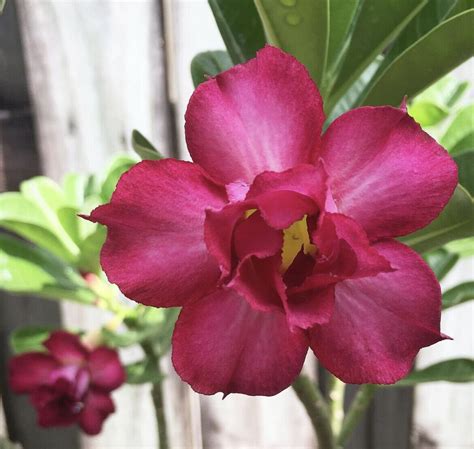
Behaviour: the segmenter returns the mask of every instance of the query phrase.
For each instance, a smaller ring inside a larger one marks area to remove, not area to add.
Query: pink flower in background
[[[115,350],[101,346],[90,351],[81,343],[78,336],[62,331],[52,333],[44,343],[47,352],[30,352],[13,357],[10,362],[9,371],[9,379],[12,390],[17,393],[28,394],[38,414],[38,424],[43,427],[66,426],[78,423],[84,432],[91,435],[97,434],[101,431],[103,422],[115,409],[110,393],[124,383],[125,373]]]
[[[440,288],[431,270],[415,252],[393,239],[420,229],[436,218],[451,197],[457,181],[456,166],[447,153],[408,116],[404,108],[365,107],[343,114],[320,136],[325,119],[321,97],[303,65],[277,48],[265,47],[251,62],[235,67],[200,85],[192,96],[186,115],[186,140],[194,163],[170,160],[140,162],[121,178],[110,203],[95,209],[89,219],[106,225],[109,233],[100,258],[110,281],[117,284],[125,295],[145,305],[182,308],[173,336],[173,363],[179,375],[197,391],[205,394],[238,392],[253,395],[273,395],[288,387],[301,370],[309,346],[327,369],[347,383],[393,383],[407,374],[419,349],[444,339],[440,331]]]

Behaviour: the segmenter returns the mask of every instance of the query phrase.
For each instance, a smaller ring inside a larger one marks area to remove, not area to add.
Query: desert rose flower
[[[10,360],[9,373],[10,384],[13,392],[27,394],[38,413],[38,424],[43,427],[66,426],[77,423],[86,434],[95,435],[101,431],[104,420],[116,410],[110,395],[112,391],[122,385],[125,379],[125,373],[115,350],[101,346],[90,350],[83,345],[78,336],[62,331],[52,333],[44,343],[47,352],[29,352],[14,357]]]
[[[457,168],[447,153],[408,116],[404,107],[364,107],[348,112],[335,120],[321,136],[325,115],[319,91],[302,64],[280,50],[267,46],[253,60],[235,67],[200,85],[191,97],[186,114],[186,140],[194,163],[172,160],[142,161],[121,177],[110,203],[96,208],[88,219],[107,225],[108,234],[100,259],[110,281],[117,284],[125,295],[145,305],[160,307],[183,306],[174,331],[172,359],[177,373],[197,391],[205,394],[238,392],[253,395],[273,395],[288,387],[300,372],[309,346],[327,369],[347,383],[393,383],[407,374],[419,349],[446,338],[440,333],[440,287],[431,270],[414,251],[393,239],[423,227],[436,218],[450,198],[457,183]]]

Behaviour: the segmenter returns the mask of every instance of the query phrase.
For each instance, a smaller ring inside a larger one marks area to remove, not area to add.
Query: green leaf
[[[234,64],[242,63],[254,57],[257,51],[265,45],[265,37],[262,25],[253,0],[239,0],[238,3],[227,0],[209,0],[209,4],[213,13],[220,32],[230,56]]]
[[[56,235],[69,252],[75,256],[79,255],[79,249],[71,236],[63,226],[67,222],[62,223],[58,215],[58,210],[72,206],[67,201],[60,187],[52,180],[46,177],[35,177],[21,183],[20,190],[24,197],[34,203],[43,213],[47,222],[48,229]]]
[[[468,145],[466,149],[474,149],[474,140],[473,136],[474,128],[474,104],[470,104],[459,111],[440,140],[440,144],[446,148],[449,152],[455,153],[455,147],[461,142],[465,140],[470,141],[472,146]]]
[[[363,0],[331,0],[329,3],[329,36],[327,62],[325,80],[330,86],[334,83],[347,53],[359,14],[362,9]]]
[[[74,208],[78,210],[82,207],[85,200],[86,194],[86,187],[89,179],[82,175],[74,173],[69,173],[64,177],[63,182],[63,191],[65,196],[66,202]]]
[[[415,103],[408,107],[408,111],[409,115],[413,117],[422,127],[426,127],[433,126],[441,122],[448,116],[449,112],[448,110],[432,102],[419,101]]]
[[[146,359],[141,361],[130,364],[125,367],[127,376],[126,382],[130,384],[159,383],[163,380],[164,376],[159,374],[156,367],[152,361]]]
[[[465,282],[454,287],[450,289],[443,293],[442,302],[443,309],[447,309],[449,308],[463,303],[474,299],[474,282]]]
[[[386,55],[383,65],[380,70],[383,70],[398,56],[409,47],[449,16],[450,13],[456,4],[457,0],[430,0],[411,21],[396,40]]]
[[[471,30],[474,17],[474,10],[469,10],[454,17],[442,23],[433,29],[398,56],[378,77],[373,83],[363,103],[373,105],[389,104],[397,106],[405,95],[412,96],[416,95],[437,80],[471,57],[473,53]]]
[[[408,245],[420,253],[436,249],[452,241],[468,237],[474,236],[474,200],[462,186],[458,185],[453,195],[448,204],[442,212],[439,217],[426,227],[414,233],[400,239],[403,243]]]
[[[447,250],[458,255],[460,258],[465,257],[474,256],[474,237],[467,238],[458,240],[448,243],[445,247]]]
[[[142,342],[146,340],[154,337],[158,335],[161,331],[156,327],[147,327],[143,328],[135,329],[130,329],[126,331],[122,332],[114,332],[106,328],[102,328],[102,336],[107,345],[115,347],[125,348]]]
[[[378,57],[374,62],[367,67],[356,82],[352,85],[338,102],[338,103],[332,106],[328,106],[328,111],[331,111],[329,116],[326,121],[326,125],[330,124],[333,120],[354,107],[358,104],[360,98],[365,91],[381,63],[383,61],[383,57]]]
[[[453,157],[458,167],[458,171],[459,183],[469,192],[471,196],[474,196],[474,150],[469,150],[471,151],[466,151],[459,154],[455,154]]]
[[[331,110],[333,105],[341,98],[364,71],[387,47],[400,33],[427,2],[427,0],[365,0],[360,13],[345,60],[330,98],[330,104],[327,110]],[[400,103],[403,95],[398,99]]]
[[[29,327],[24,327],[14,330],[10,336],[10,344],[13,351],[16,354],[27,352],[42,352],[45,350],[43,343],[54,329],[50,327],[28,326]]]
[[[269,43],[276,46],[293,55],[306,66],[313,79],[321,88],[324,84],[323,77],[325,71],[329,41],[329,0],[286,0],[255,0],[256,5]]]
[[[132,134],[132,146],[135,152],[139,155],[142,160],[158,160],[163,158],[163,156],[139,131],[133,129]]]
[[[207,79],[207,77],[212,77],[232,67],[232,62],[227,52],[223,51],[207,51],[209,52],[200,53],[194,57],[191,63],[191,73],[194,85],[196,87]]]
[[[2,13],[6,2],[6,0],[0,0],[0,13]]]
[[[0,288],[18,294],[32,294],[53,299],[68,299],[83,303],[90,304],[94,302],[95,296],[88,288],[78,273],[71,267],[64,264],[58,259],[49,253],[28,243],[5,234],[0,234]]]
[[[13,232],[24,238],[33,242],[47,249],[54,254],[68,261],[73,261],[75,256],[52,231],[48,217],[41,208],[18,192],[8,192],[0,194],[0,226]]]
[[[458,254],[450,252],[443,248],[434,251],[426,254],[424,256],[425,259],[430,266],[439,281],[441,281],[450,271],[455,265],[460,258]]]
[[[128,170],[134,165],[137,164],[135,160],[127,156],[119,156],[113,161],[108,170],[104,181],[101,187],[101,197],[103,202],[107,202],[109,201],[116,186],[122,174]]]
[[[398,382],[395,386],[407,386],[430,382],[444,381],[458,383],[474,382],[474,359],[459,358],[441,362],[420,370],[416,370],[411,373],[405,378]]]
[[[96,225],[96,230],[84,239],[80,244],[80,256],[77,262],[77,268],[82,272],[99,274],[101,270],[100,261],[100,252],[106,238],[106,227]]]

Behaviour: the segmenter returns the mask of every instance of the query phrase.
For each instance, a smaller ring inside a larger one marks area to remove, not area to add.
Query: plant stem
[[[163,377],[160,364],[160,357],[154,350],[151,344],[147,342],[143,342],[142,347],[147,357],[155,366],[158,380],[152,384],[151,394],[155,412],[158,437],[158,443],[159,441],[158,449],[168,449],[169,446],[168,441],[168,436],[167,427],[164,404],[163,385],[162,379]]]
[[[341,430],[344,417],[344,405],[345,383],[344,383],[334,376],[331,375],[331,380],[329,383],[329,405],[331,424],[332,429],[334,434],[337,435],[339,434]]]
[[[331,426],[329,409],[326,402],[315,384],[314,385],[310,378],[305,375],[301,375],[293,382],[292,386],[301,402],[304,406],[309,416],[317,437],[318,443],[318,449],[336,449],[335,440]]]
[[[343,447],[354,429],[361,419],[372,400],[377,388],[376,385],[367,384],[360,387],[344,419],[340,433],[338,435],[337,440],[338,446]]]

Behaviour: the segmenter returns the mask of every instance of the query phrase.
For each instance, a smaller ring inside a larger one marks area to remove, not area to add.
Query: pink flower
[[[101,430],[103,422],[115,409],[110,393],[124,383],[125,373],[115,350],[103,346],[89,351],[81,342],[78,336],[62,331],[52,333],[44,344],[48,352],[29,352],[14,357],[10,360],[9,377],[12,390],[17,393],[28,394],[38,414],[38,424],[43,427],[66,426],[78,423],[84,432],[91,435],[98,434]]]
[[[235,67],[200,85],[192,96],[186,115],[186,139],[194,163],[171,160],[140,162],[122,177],[110,203],[94,210],[90,219],[108,226],[108,236],[102,251],[102,265],[112,283],[116,283],[125,295],[141,303],[158,307],[183,306],[174,331],[172,359],[179,375],[197,391],[205,394],[238,392],[253,395],[273,395],[288,387],[299,373],[309,346],[327,369],[347,383],[393,383],[407,374],[419,349],[444,339],[440,332],[440,288],[431,270],[415,252],[393,239],[426,226],[440,213],[452,194],[457,182],[456,166],[447,153],[408,116],[404,108],[365,107],[343,114],[320,136],[325,118],[320,94],[301,63],[276,48],[266,47],[251,62]]]

